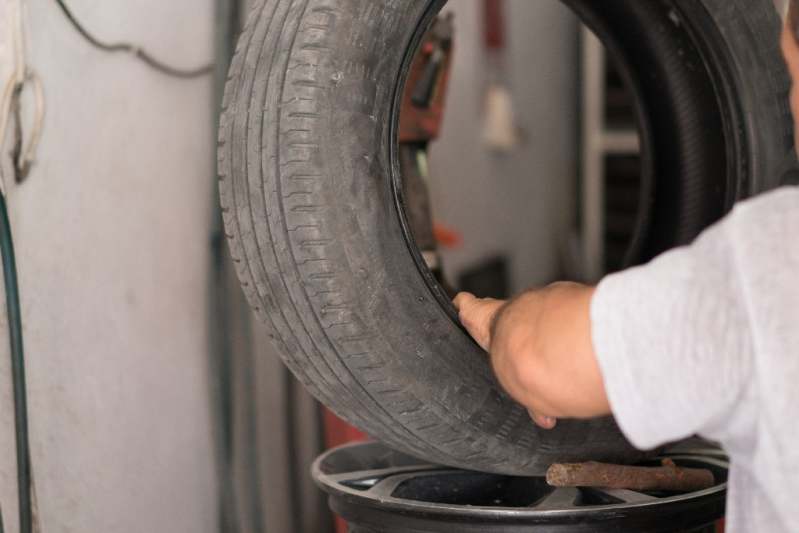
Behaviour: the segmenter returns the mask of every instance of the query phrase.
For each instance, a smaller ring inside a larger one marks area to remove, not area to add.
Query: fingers
[[[557,420],[551,417],[542,415],[529,411],[530,416],[535,423],[544,429],[552,429],[557,425]]]
[[[471,304],[478,299],[470,293],[466,292],[461,292],[457,294],[453,301],[454,306],[459,310],[463,309],[462,308]]]
[[[481,299],[467,292],[461,292],[453,299],[453,304],[459,312],[459,316],[464,326],[484,350],[489,351],[491,343],[491,327],[494,317],[505,302],[489,298]],[[543,429],[553,429],[558,422],[555,418],[529,411],[531,419]]]
[[[459,310],[459,316],[462,323],[475,340],[484,350],[488,351],[491,343],[491,326],[494,316],[505,302],[489,298],[483,299],[479,299],[469,293],[461,292],[453,301],[454,306]]]

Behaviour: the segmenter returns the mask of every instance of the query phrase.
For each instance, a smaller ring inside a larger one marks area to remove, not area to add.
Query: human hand
[[[480,299],[467,292],[462,292],[457,295],[453,301],[454,306],[459,310],[459,317],[463,325],[475,340],[485,351],[489,352],[491,343],[491,330],[494,318],[499,310],[505,303],[505,301],[491,298]]]
[[[490,352],[492,367],[500,383],[508,394],[528,409],[534,421],[542,427],[549,429],[555,426],[557,418],[590,418],[609,414],[610,410],[600,370],[594,354],[591,339],[590,304],[594,289],[574,283],[556,283],[545,288],[526,292],[507,302],[489,299],[481,300],[468,293],[459,294],[454,302],[464,325],[482,347]]]
[[[497,314],[506,302],[490,298],[479,299],[467,292],[460,292],[452,302],[459,311],[459,317],[463,325],[476,341],[485,351],[490,352],[492,327]],[[528,410],[533,421],[544,429],[554,428],[557,420],[551,417]]]

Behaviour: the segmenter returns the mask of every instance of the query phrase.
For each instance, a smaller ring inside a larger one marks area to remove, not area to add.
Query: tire
[[[690,243],[702,230],[723,216],[736,201],[778,186],[786,155],[793,149],[792,119],[788,105],[789,78],[779,51],[780,22],[771,1],[681,0],[592,2],[588,0],[564,0],[601,39],[635,97],[637,120],[642,147],[643,176],[639,218],[624,266],[641,263],[674,246]]]
[[[645,456],[625,441],[611,417],[588,421],[563,420],[551,431],[540,430],[497,384],[485,355],[459,326],[456,313],[424,264],[409,230],[399,187],[396,135],[402,85],[416,46],[444,0],[267,0],[255,5],[237,47],[224,97],[219,150],[220,194],[231,250],[247,297],[289,366],[314,396],[357,428],[395,448],[430,461],[489,472],[540,475],[554,461],[634,462]],[[787,96],[788,83],[777,52],[779,22],[770,0],[630,1],[567,0],[622,61],[638,95],[642,139],[650,171],[646,200],[652,207],[639,232],[639,260],[688,239],[730,207],[734,200],[770,186],[769,178],[791,145],[788,110],[779,100]],[[673,32],[693,55],[687,66],[670,53],[670,38],[652,39],[654,32]],[[672,160],[699,142],[704,152]],[[643,83],[653,71],[662,73],[662,83]],[[699,98],[700,108],[684,99]]]

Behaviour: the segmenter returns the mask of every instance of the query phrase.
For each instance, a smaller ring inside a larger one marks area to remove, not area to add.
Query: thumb
[[[491,324],[496,313],[504,303],[503,301],[490,298],[480,299],[469,293],[464,292],[457,295],[453,302],[455,306],[459,311],[459,317],[463,325],[476,341],[484,350],[489,351],[491,340]]]
[[[465,307],[472,305],[477,299],[474,295],[468,292],[460,292],[454,297],[453,302],[454,306],[460,311]]]

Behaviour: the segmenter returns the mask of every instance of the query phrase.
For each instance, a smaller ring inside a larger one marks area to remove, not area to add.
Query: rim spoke
[[[698,463],[708,464],[722,468],[727,469],[729,468],[729,461],[725,455],[709,456],[711,455],[697,455],[675,454],[670,454],[665,457],[677,460],[685,460],[694,461]]]
[[[357,489],[367,490],[389,477],[405,474],[413,474],[422,475],[426,472],[434,473],[446,469],[446,467],[438,467],[434,465],[414,465],[416,466],[394,467],[372,470],[366,470],[349,472],[342,474],[336,474],[327,476],[328,481]]]
[[[574,508],[581,498],[580,490],[575,487],[558,487],[548,495],[527,507],[544,510],[545,509],[559,509]]]
[[[625,489],[602,487],[592,487],[592,490],[610,498],[619,500],[619,503],[639,503],[657,501],[658,498],[639,492]]]

